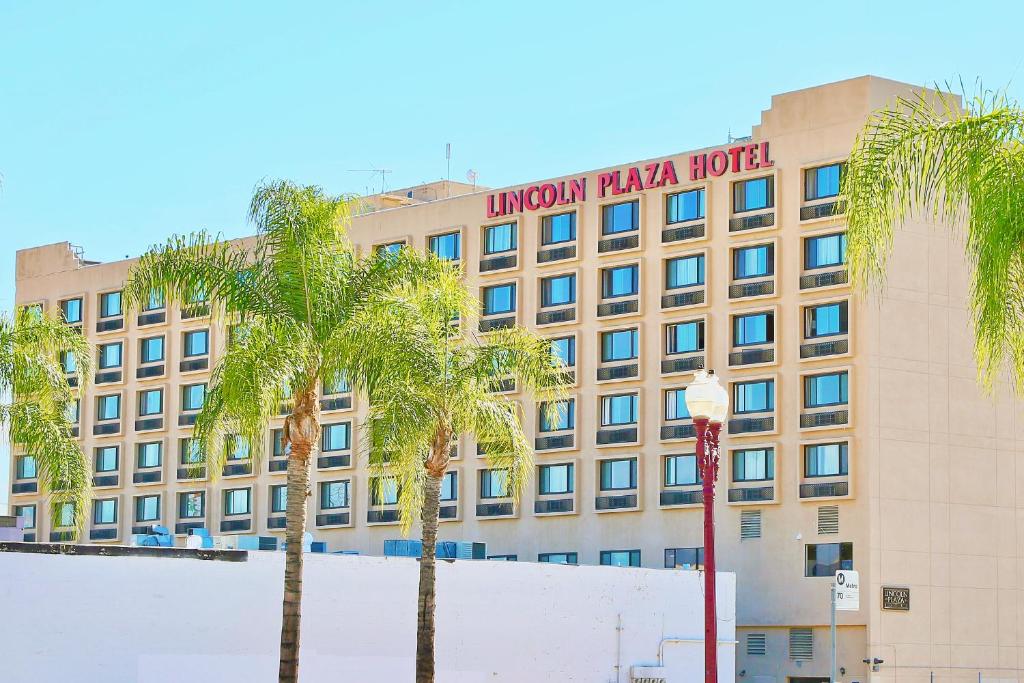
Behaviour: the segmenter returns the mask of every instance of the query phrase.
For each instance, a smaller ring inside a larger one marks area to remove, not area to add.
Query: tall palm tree
[[[74,436],[68,414],[74,407],[75,398],[67,380],[61,358],[67,356],[73,359],[82,383],[86,383],[91,375],[92,357],[91,347],[81,334],[58,318],[47,315],[38,306],[19,309],[12,317],[0,316],[0,393],[6,402],[0,403],[0,425],[8,427],[11,445],[16,445],[35,458],[41,491],[48,494],[54,512],[68,503],[73,507],[76,532],[84,526],[85,512],[90,496],[90,468],[77,440]]]
[[[405,532],[418,515],[422,529],[422,553],[419,568],[416,683],[433,683],[435,666],[435,555],[440,503],[440,488],[451,458],[452,448],[461,434],[472,434],[487,456],[489,467],[502,472],[507,495],[516,500],[532,469],[533,448],[524,435],[517,401],[495,391],[497,381],[510,379],[553,412],[557,410],[565,387],[565,375],[554,367],[549,342],[520,328],[498,331],[481,340],[471,332],[480,304],[465,288],[460,269],[429,255],[419,255],[425,269],[440,270],[434,279],[411,282],[363,309],[348,329],[353,338],[341,347],[358,351],[344,361],[369,399],[370,409],[366,424],[369,437],[371,467],[377,482],[389,481],[398,487],[401,518]]]
[[[327,196],[318,188],[278,182],[256,188],[248,214],[258,233],[253,244],[222,242],[204,233],[175,238],[144,255],[131,272],[124,290],[128,306],[139,307],[155,292],[164,292],[168,301],[183,304],[204,300],[211,305],[211,313],[229,323],[229,345],[212,372],[204,404],[196,420],[193,436],[210,472],[220,472],[226,457],[226,440],[238,438],[248,443],[255,468],[261,460],[268,423],[284,404],[289,410],[284,422],[283,444],[288,452],[286,520],[286,551],[279,675],[280,682],[297,681],[298,670],[304,534],[311,460],[315,458],[321,432],[318,390],[322,384],[335,385],[349,370],[340,362],[353,354],[343,346],[353,340],[344,330],[353,314],[375,297],[385,295],[393,283],[412,277],[430,277],[402,254],[392,260],[358,256],[346,235],[353,204],[349,198]]]
[[[966,106],[949,94],[926,91],[912,98],[901,98],[873,115],[861,132],[844,170],[841,188],[847,202],[848,252],[852,279],[861,286],[883,283],[887,260],[892,250],[894,229],[910,216],[918,215],[945,222],[963,236],[971,272],[970,308],[975,330],[975,352],[981,384],[989,391],[1008,360],[1017,390],[1024,390],[1024,110],[1003,95],[983,94],[968,100]]]

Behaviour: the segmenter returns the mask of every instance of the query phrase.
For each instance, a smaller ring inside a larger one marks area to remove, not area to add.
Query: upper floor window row
[[[845,164],[839,163],[834,163],[804,170],[805,184],[805,200],[809,201],[834,197],[839,195],[842,176],[845,171]]]
[[[429,237],[429,248],[432,253],[440,259],[445,260],[458,261],[461,257],[461,233],[457,231],[434,236]]]
[[[842,265],[846,263],[847,239],[846,232],[809,237],[805,240],[804,261],[804,268],[808,270],[812,269]]]
[[[639,203],[636,199],[631,201],[602,206],[602,234],[607,235],[633,231],[639,229]]]
[[[705,218],[705,190],[701,188],[693,190],[669,195],[667,199],[666,214],[666,223],[671,224]]]
[[[560,214],[545,216],[542,220],[541,240],[543,245],[550,245],[574,241],[576,238],[576,212],[569,212]]]
[[[517,224],[513,222],[493,226],[489,226],[484,229],[484,253],[488,255],[517,250]]]
[[[733,186],[733,212],[737,213],[770,208],[774,206],[774,180],[772,176],[763,177],[735,182]]]

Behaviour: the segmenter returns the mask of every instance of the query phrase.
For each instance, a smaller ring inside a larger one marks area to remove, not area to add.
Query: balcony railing
[[[703,493],[701,490],[675,491],[667,490],[669,491],[661,491],[659,497],[660,505],[664,506],[679,505],[694,505],[703,503]]]
[[[577,253],[577,249],[575,245],[569,245],[567,246],[558,247],[547,249],[542,249],[537,252],[537,263],[540,264],[575,258]]]
[[[138,484],[160,483],[163,478],[163,473],[162,468],[158,468],[152,471],[147,471],[135,472],[133,475],[133,483]]]
[[[139,315],[137,319],[137,325],[141,327],[144,326],[160,324],[166,322],[166,311],[156,311],[158,312],[144,313]]]
[[[398,509],[385,509],[381,510],[367,510],[367,523],[394,523],[398,521],[400,516]]]
[[[754,418],[742,418],[730,420],[728,424],[730,434],[740,434],[749,433],[766,432],[774,430],[774,416]]]
[[[534,507],[535,514],[568,513],[573,511],[574,506],[574,502],[573,498],[564,498],[560,499],[556,499],[536,500]]]
[[[487,332],[514,327],[516,323],[516,319],[514,315],[498,318],[483,319],[479,321],[479,328],[480,332]]]
[[[500,503],[481,503],[476,505],[476,517],[493,517],[510,516],[514,513],[513,502],[502,502]]]
[[[597,308],[597,317],[605,317],[619,315],[624,315],[638,312],[639,308],[638,299],[635,298],[627,300],[599,304]]]
[[[483,273],[513,268],[517,266],[517,254],[500,256],[481,259],[479,263],[479,271]]]
[[[844,338],[828,341],[803,344],[800,347],[800,358],[816,358],[844,354],[849,352],[849,340]]]
[[[337,526],[348,525],[350,520],[350,513],[346,512],[341,513],[334,513],[316,514],[316,526],[320,527],[325,526]]]
[[[831,426],[840,426],[849,424],[849,410],[839,410],[801,414],[800,419],[800,424],[801,428],[807,428]]]
[[[616,510],[629,509],[638,507],[638,498],[637,494],[624,494],[622,495],[613,495],[597,496],[595,499],[595,508],[598,510]]]
[[[552,311],[546,311],[538,312],[536,316],[536,324],[543,325],[551,324],[574,321],[576,318],[576,309],[573,307]]]
[[[729,231],[734,232],[771,227],[775,225],[775,213],[773,211],[750,216],[732,218],[729,222]]]
[[[696,434],[695,426],[692,424],[680,424],[676,425],[662,425],[660,432],[660,439],[665,440],[680,439],[695,438]]]
[[[574,434],[565,434],[559,435],[543,437],[537,437],[535,440],[535,450],[539,451],[570,448],[574,446]]]
[[[209,369],[209,357],[190,360],[184,360],[179,363],[179,372],[191,372],[205,370]]]
[[[603,239],[599,241],[598,248],[598,252],[602,254],[617,251],[635,249],[639,247],[639,234],[633,234],[633,235]]]
[[[732,299],[772,295],[774,292],[774,280],[760,281],[762,282],[734,284],[729,287],[729,298]]]
[[[665,374],[675,373],[692,372],[698,369],[703,369],[705,366],[705,356],[702,354],[680,358],[670,358],[661,361],[661,372]]]
[[[845,481],[837,481],[835,482],[811,483],[801,484],[799,488],[800,498],[840,497],[849,495],[849,483]]]
[[[703,288],[681,293],[663,295],[661,298],[661,307],[665,309],[699,305],[705,303],[706,296]]]
[[[800,207],[800,220],[804,221],[844,214],[847,206],[844,201],[833,201],[809,206]]]
[[[146,366],[137,368],[136,373],[137,379],[144,379],[163,376],[165,369],[165,365],[161,364],[159,365]]]
[[[637,377],[639,373],[639,366],[635,363],[630,364],[620,365],[616,366],[597,368],[597,381],[604,381],[628,379]]]
[[[93,475],[93,487],[115,487],[119,485],[119,474]]]
[[[635,428],[605,429],[601,429],[597,431],[596,440],[599,445],[607,445],[636,443],[638,439],[638,430]]]
[[[847,269],[842,269],[801,276],[800,281],[800,289],[808,289],[847,284],[849,279]]]
[[[774,362],[775,358],[775,352],[773,348],[762,348],[758,349],[745,349],[729,353],[729,366],[739,366],[755,364],[770,363]]]
[[[774,486],[761,486],[763,487],[741,488],[730,488],[728,491],[728,502],[762,502],[774,500]]]
[[[706,231],[704,222],[692,225],[672,227],[667,227],[662,230],[662,235],[661,239],[662,243],[668,243],[688,240],[701,238],[705,236]]]
[[[120,330],[124,328],[124,319],[119,317],[119,318],[98,321],[96,325],[96,331],[99,333]]]
[[[342,454],[344,455],[323,456],[319,456],[317,460],[317,469],[326,469],[348,467],[351,465],[351,454]]]

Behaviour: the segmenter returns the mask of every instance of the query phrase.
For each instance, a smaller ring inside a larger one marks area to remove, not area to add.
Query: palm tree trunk
[[[303,559],[303,545],[302,540],[306,524],[306,502],[309,495],[310,463],[319,440],[319,405],[314,392],[308,392],[296,397],[296,408],[286,420],[285,435],[291,450],[288,461],[287,482],[285,571],[279,663],[279,683],[296,683],[298,677]]]
[[[422,532],[422,553],[419,570],[419,579],[416,667],[416,683],[433,683],[435,671],[435,655],[436,561],[435,557],[440,499],[440,488],[443,472],[439,476],[429,470],[424,485],[424,497],[421,514]]]

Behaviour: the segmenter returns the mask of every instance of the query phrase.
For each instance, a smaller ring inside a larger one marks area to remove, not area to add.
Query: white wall
[[[68,556],[0,552],[0,679],[14,682],[229,681],[276,682],[283,554],[251,552],[246,563],[163,558]],[[438,563],[438,683],[547,681],[628,682],[630,665],[655,663],[662,637],[703,638],[703,575],[696,572],[485,561],[462,561]],[[302,681],[390,682],[412,681],[414,672],[417,561],[405,558],[307,555],[300,677]],[[719,634],[720,644],[720,682],[734,681],[735,579],[733,574],[718,575]],[[703,643],[669,644],[665,658],[671,683],[703,680]]]

